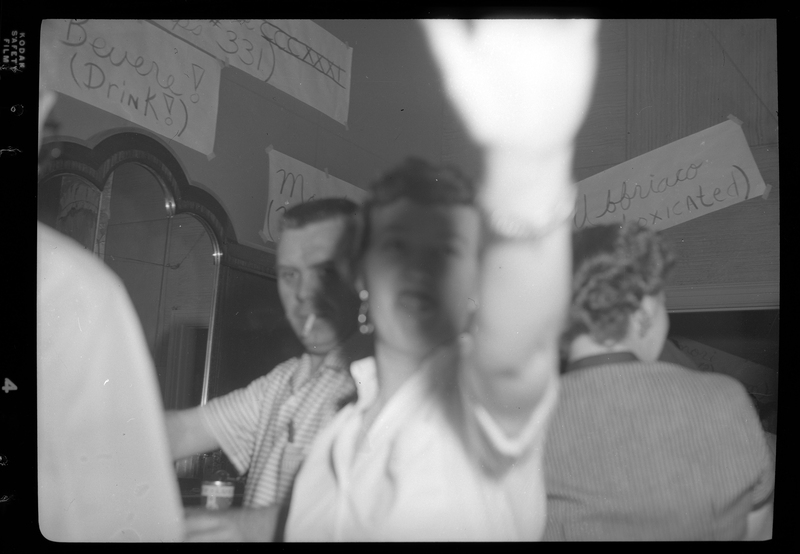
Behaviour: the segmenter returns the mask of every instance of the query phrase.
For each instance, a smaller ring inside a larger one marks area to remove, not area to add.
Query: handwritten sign
[[[207,155],[213,152],[217,113],[220,71],[219,62],[151,24],[134,20],[60,20],[42,27],[42,66],[49,69],[42,72],[43,85],[114,114]]]
[[[627,220],[637,220],[643,225],[662,230],[763,194],[765,185],[739,123],[730,120],[652,151],[595,175],[578,183],[578,194],[573,224],[575,229],[602,224],[621,223]]]
[[[264,242],[277,242],[280,236],[280,220],[283,212],[292,205],[315,199],[327,197],[344,197],[360,204],[367,195],[366,191],[302,162],[274,150],[268,150],[269,162],[268,204],[263,229],[259,234]]]
[[[316,24],[307,20],[152,20],[155,24],[213,56],[280,89],[343,124],[348,122],[352,49]]]

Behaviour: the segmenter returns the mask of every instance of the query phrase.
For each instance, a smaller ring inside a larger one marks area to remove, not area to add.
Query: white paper
[[[765,185],[740,125],[730,120],[705,130],[669,144],[590,177],[578,183],[578,194],[573,222],[574,229],[603,224],[619,223],[629,220],[637,220],[642,224],[657,230],[662,230],[764,194]]]
[[[352,49],[318,25],[308,20],[153,20],[153,23],[222,61],[278,88],[346,126],[349,106]]]
[[[53,25],[44,25],[42,31],[42,84],[46,87],[77,99],[124,118],[163,136],[208,155],[213,152],[217,114],[220,72],[220,62],[148,22],[136,20],[56,20]]]
[[[368,196],[366,191],[318,169],[272,149],[268,152],[269,160],[269,175],[267,208],[263,228],[261,234],[263,239],[277,243],[280,236],[279,226],[283,211],[295,204],[325,197],[343,197],[360,204]]]

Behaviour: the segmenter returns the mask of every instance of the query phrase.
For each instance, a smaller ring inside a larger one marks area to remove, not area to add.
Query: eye
[[[287,284],[292,284],[297,278],[297,271],[290,269],[280,269],[278,272],[278,276],[279,280]]]
[[[335,266],[326,266],[318,269],[318,274],[319,278],[327,282],[333,281],[339,279],[339,273]]]
[[[402,253],[406,251],[406,246],[405,241],[397,237],[392,237],[384,240],[381,244],[381,251],[392,254],[398,254]]]
[[[453,256],[457,256],[461,254],[461,248],[457,243],[453,242],[446,242],[438,245],[437,250],[440,255],[448,257]]]
[[[453,245],[447,244],[449,245],[443,245],[440,249],[441,253],[444,255],[449,256],[453,256],[458,254],[459,252],[458,248]]]

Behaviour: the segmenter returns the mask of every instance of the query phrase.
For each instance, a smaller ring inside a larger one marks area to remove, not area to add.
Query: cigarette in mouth
[[[311,330],[314,324],[316,319],[316,315],[315,313],[311,313],[307,318],[303,329],[303,336],[307,336]]]

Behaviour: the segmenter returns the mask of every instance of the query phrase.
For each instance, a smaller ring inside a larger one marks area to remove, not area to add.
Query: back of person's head
[[[674,263],[674,254],[660,239],[655,232],[634,222],[629,222],[623,225],[607,225],[583,229],[573,234],[573,276],[571,302],[564,340],[567,344],[578,335],[589,334],[597,343],[618,342],[626,336],[630,316],[638,310],[644,296],[655,296],[663,291],[666,278]]]

